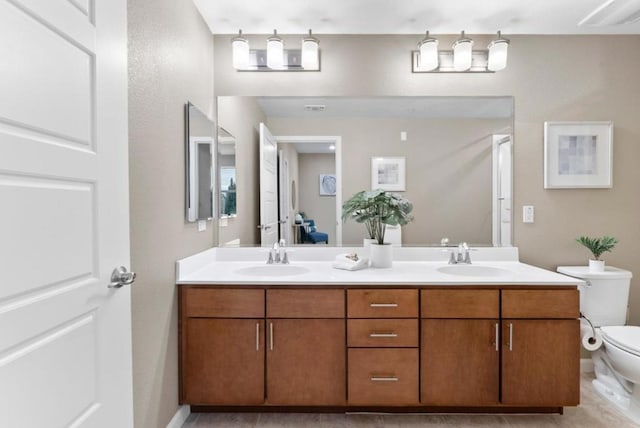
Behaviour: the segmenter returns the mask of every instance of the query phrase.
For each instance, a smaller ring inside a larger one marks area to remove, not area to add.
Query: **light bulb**
[[[274,69],[279,69],[283,68],[284,62],[283,55],[284,57],[284,44],[282,39],[277,35],[277,31],[275,29],[274,34],[267,39],[267,67]]]
[[[302,45],[301,64],[304,69],[313,70],[319,69],[319,40],[312,36],[310,29],[307,37],[303,38]]]
[[[250,55],[249,43],[246,39],[242,37],[242,30],[239,30],[239,35],[232,39],[232,48],[233,66],[235,69],[242,70],[248,68]]]
[[[463,30],[460,38],[454,42],[453,46],[454,54],[454,71],[465,71],[471,68],[472,62],[472,54],[473,40],[466,37]]]

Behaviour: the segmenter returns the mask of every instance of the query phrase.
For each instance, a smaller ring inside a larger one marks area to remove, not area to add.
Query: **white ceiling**
[[[514,34],[640,34],[640,20],[630,24],[597,26],[587,25],[578,26],[579,22],[602,6],[607,5],[596,18],[610,17],[613,22],[631,16],[640,10],[640,0],[376,0],[193,0],[208,24],[213,34],[232,34],[241,29],[247,34],[262,34],[271,33],[275,27],[282,34],[304,34],[311,28],[315,34],[418,34],[428,30],[435,34],[455,34],[463,30],[470,34],[492,34],[501,29],[505,35]]]
[[[513,98],[509,96],[499,97],[466,97],[460,96],[456,97],[402,96],[392,97],[257,97],[257,103],[267,117],[320,118],[353,117],[387,117],[396,118],[400,117],[421,118],[510,118],[513,114]],[[308,111],[304,106],[325,106],[322,111]]]

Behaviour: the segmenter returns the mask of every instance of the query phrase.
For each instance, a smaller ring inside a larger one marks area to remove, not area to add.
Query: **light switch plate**
[[[523,206],[523,223],[534,223],[535,210],[533,205],[527,205]]]

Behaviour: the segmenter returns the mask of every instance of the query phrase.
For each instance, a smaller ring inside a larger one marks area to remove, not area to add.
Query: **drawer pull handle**
[[[396,303],[372,303],[371,302],[370,307],[375,308],[393,308],[398,307],[398,304]]]
[[[509,351],[512,351],[513,349],[513,324],[511,323],[509,323]]]
[[[497,323],[495,323],[495,349],[497,353],[499,350],[499,324]]]
[[[256,351],[259,351],[259,342],[260,324],[258,323],[256,323]]]
[[[398,337],[398,334],[393,332],[387,333],[379,333],[373,332],[369,334],[369,337],[374,338],[394,338]]]
[[[396,382],[399,380],[397,376],[374,376],[369,379],[373,382]]]
[[[273,323],[270,323],[269,327],[270,345],[270,351],[273,351],[274,344],[273,333]]]

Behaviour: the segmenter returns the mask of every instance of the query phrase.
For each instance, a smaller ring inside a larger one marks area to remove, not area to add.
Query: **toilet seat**
[[[640,357],[640,327],[636,326],[607,326],[601,328],[603,339],[606,342],[636,356]]]

